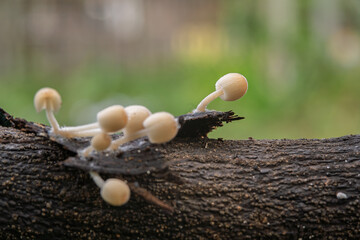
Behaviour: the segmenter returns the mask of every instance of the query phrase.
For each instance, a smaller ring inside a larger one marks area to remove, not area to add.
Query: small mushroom
[[[238,99],[242,97],[246,92],[248,88],[248,84],[246,78],[242,75],[238,73],[229,73],[220,78],[215,84],[216,90],[203,99],[194,111],[195,112],[204,112],[208,104],[216,98],[219,97],[223,100],[226,101],[233,101]]]
[[[151,113],[146,107],[138,105],[132,105],[125,108],[128,118],[128,120],[127,124],[123,130],[124,134],[125,135],[129,135],[140,130],[144,129],[143,123],[145,119],[149,117]]]
[[[108,133],[106,133],[102,132],[102,133],[97,134],[92,138],[90,146],[89,146],[83,150],[82,151],[83,156],[87,157],[93,150],[100,151],[106,150],[110,145],[112,140],[112,139]]]
[[[150,142],[155,143],[162,143],[167,142],[173,139],[177,134],[179,127],[178,123],[174,116],[169,113],[165,112],[159,112],[154,114],[149,117],[144,121],[143,125],[145,129],[142,131],[146,132]]]
[[[58,134],[60,128],[58,123],[54,115],[54,112],[56,112],[60,109],[62,100],[60,95],[55,89],[49,88],[43,88],[39,90],[38,90],[34,98],[34,105],[37,112],[41,112],[40,111],[45,109],[46,115],[49,122],[52,128],[52,131],[56,134]]]
[[[150,143],[164,143],[169,141],[173,139],[177,134],[179,127],[178,123],[174,116],[169,113],[165,112],[160,112],[153,114],[145,119],[143,123],[143,129],[133,132],[130,134],[125,135],[121,138],[113,141],[110,148],[115,149],[121,145],[125,143],[144,136],[148,136]]]
[[[100,192],[101,196],[105,202],[106,202],[111,205],[115,206],[119,206],[123,205],[128,202],[129,199],[131,194],[129,186],[123,181],[119,179],[114,178],[110,178],[105,181],[104,181],[98,173],[92,171],[89,173],[92,178],[97,186],[101,189]]]
[[[136,138],[136,133],[139,131],[144,129],[143,123],[147,117],[148,118],[151,114],[151,113],[146,107],[138,105],[132,105],[125,108],[128,118],[128,122],[124,129],[123,128],[124,136],[114,141],[111,146],[111,149],[116,149],[124,140],[128,139],[127,141],[131,141],[129,139],[133,139],[132,140]]]
[[[104,109],[97,114],[97,122],[80,126],[74,127],[65,127],[61,129],[61,133],[69,137],[78,137],[93,136],[101,132],[112,133],[119,131],[126,126],[127,122],[127,115],[125,109],[120,105],[114,105]]]
[[[127,122],[127,115],[125,109],[120,105],[115,105],[107,108],[101,111],[97,114],[97,117],[98,123],[100,127],[104,132],[108,132],[110,133],[119,131],[126,126]]]

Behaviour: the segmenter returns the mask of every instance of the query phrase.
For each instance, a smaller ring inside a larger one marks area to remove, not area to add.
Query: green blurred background
[[[97,111],[112,104],[139,104],[147,106],[152,112],[167,111],[175,115],[185,114],[195,108],[201,99],[214,90],[214,85],[218,78],[229,72],[239,72],[248,78],[249,90],[243,98],[234,102],[225,102],[218,99],[210,104],[209,108],[223,111],[232,110],[247,119],[226,126],[212,133],[210,137],[222,137],[226,139],[267,138],[317,138],[334,137],[349,134],[360,134],[360,2],[356,0],[257,0],[236,1],[206,0],[185,1],[181,0],[86,0],[82,1],[64,0],[1,0],[0,7],[0,106],[13,115],[33,121],[47,123],[44,113],[36,113],[33,104],[33,96],[38,89],[45,86],[56,88],[64,98],[62,108],[56,116],[62,125],[82,124],[95,121]]]

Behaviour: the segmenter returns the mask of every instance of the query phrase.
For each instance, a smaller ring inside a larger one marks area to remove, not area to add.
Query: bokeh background
[[[62,108],[56,116],[61,124],[68,125],[87,123],[95,121],[97,111],[112,104],[139,104],[147,106],[152,112],[167,111],[175,115],[185,114],[195,108],[201,99],[214,90],[214,85],[218,78],[229,72],[240,72],[248,78],[249,90],[243,98],[235,102],[225,102],[218,99],[210,104],[209,108],[223,111],[232,110],[247,119],[226,126],[212,133],[210,137],[222,137],[226,139],[267,138],[320,138],[360,133],[360,0],[243,0],[191,0],[83,0],[0,0],[0,106],[13,115],[33,121],[47,123],[44,113],[36,113],[33,106],[33,96],[38,89],[45,86],[56,88],[64,98]]]

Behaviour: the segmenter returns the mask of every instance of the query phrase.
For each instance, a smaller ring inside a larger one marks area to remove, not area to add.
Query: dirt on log
[[[331,139],[267,140],[233,140],[209,139],[201,134],[194,136],[183,135],[166,144],[152,145],[143,139],[126,146],[128,150],[106,155],[96,154],[88,160],[77,158],[76,149],[88,143],[88,139],[79,139],[73,142],[60,142],[47,134],[46,127],[19,119],[15,119],[0,109],[0,239],[239,239],[262,238],[293,239],[360,239],[360,134]],[[132,190],[131,199],[125,206],[113,207],[102,201],[97,187],[90,178],[87,171],[96,169],[104,178],[115,177],[127,180]],[[212,125],[209,130],[228,120],[234,120],[234,115],[215,115],[218,120],[205,122]],[[192,132],[190,122],[193,116],[189,114],[181,118],[182,126]],[[134,160],[138,164],[126,166]]]

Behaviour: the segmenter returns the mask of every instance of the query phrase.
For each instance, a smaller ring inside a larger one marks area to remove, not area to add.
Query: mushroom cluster
[[[147,136],[150,142],[157,144],[164,143],[172,140],[177,134],[179,127],[178,121],[172,114],[165,112],[161,112],[152,114],[146,107],[137,105],[125,107],[119,105],[115,105],[105,108],[97,114],[97,122],[75,127],[60,127],[53,113],[60,109],[61,105],[61,96],[55,89],[47,88],[42,88],[35,94],[34,101],[35,109],[38,111],[45,110],[49,122],[51,126],[50,134],[60,135],[65,138],[83,137],[92,136],[89,146],[79,152],[80,156],[87,157],[94,151],[116,150],[122,145],[128,142],[142,137]],[[96,184],[101,190],[101,195],[104,200],[111,205],[118,206],[125,204],[129,200],[130,194],[130,189],[124,181],[117,179],[108,179],[104,181],[97,172],[90,172],[90,175]],[[115,141],[110,135],[121,131],[125,134]]]
[[[117,149],[126,143],[142,137],[147,137],[150,142],[156,144],[165,143],[170,141],[177,135],[179,127],[177,119],[171,114],[166,112],[160,112],[152,114],[146,107],[138,105],[124,107],[120,105],[114,105],[104,109],[97,114],[97,122],[80,126],[68,127],[60,127],[54,115],[60,108],[62,100],[60,95],[55,89],[49,88],[42,88],[35,94],[34,101],[35,109],[39,112],[45,110],[47,118],[51,126],[50,134],[52,134],[66,138],[83,137],[92,137],[89,146],[79,152],[85,159],[95,151],[112,151]],[[242,75],[237,73],[229,73],[220,78],[216,83],[216,91],[212,93],[202,100],[193,112],[205,112],[208,104],[213,100],[218,97],[226,101],[233,101],[239,99],[246,93],[248,85],[246,78]],[[104,181],[98,173],[92,171],[88,173],[100,189],[100,194],[104,201],[111,205],[118,206],[125,204],[130,199],[130,189],[126,182],[119,179],[110,178]],[[111,135],[119,132],[123,132],[123,136],[115,140],[112,139]]]

